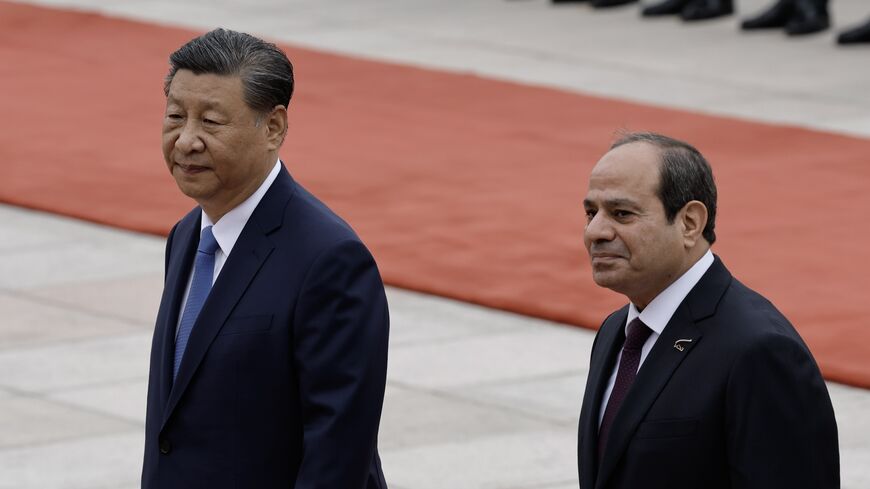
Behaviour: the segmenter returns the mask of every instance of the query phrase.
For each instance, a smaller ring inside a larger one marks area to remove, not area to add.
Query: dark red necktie
[[[627,336],[622,351],[615,382],[599,429],[598,444],[598,456],[599,464],[603,456],[611,425],[628,391],[635,379],[640,362],[642,348],[652,331],[637,317],[629,323]]]

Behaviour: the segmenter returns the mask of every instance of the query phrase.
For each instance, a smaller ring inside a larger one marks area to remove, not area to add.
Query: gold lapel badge
[[[690,339],[679,339],[673,344],[674,348],[681,352],[685,350],[685,347],[681,344],[684,343],[690,343],[694,340]]]

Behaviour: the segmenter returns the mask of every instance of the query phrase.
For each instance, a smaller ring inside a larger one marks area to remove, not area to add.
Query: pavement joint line
[[[139,327],[153,327],[150,321],[146,322],[118,314],[109,313],[81,306],[74,303],[58,299],[47,298],[27,291],[27,289],[11,289],[5,288],[0,288],[0,292],[18,299],[37,304],[41,306],[50,306],[59,309],[81,313],[98,318],[119,321],[131,325]],[[77,285],[83,285],[86,283],[77,283]]]
[[[67,236],[57,236],[63,238],[65,243],[90,243],[102,241],[103,235],[120,233],[128,237],[135,237],[144,239],[161,240],[165,241],[166,236],[162,234],[157,234],[138,231],[122,228],[109,224],[85,219],[72,215],[64,214],[45,209],[36,208],[10,202],[0,201],[0,211],[9,211],[28,214],[34,218],[57,222],[63,222],[71,226],[78,227],[80,231],[92,232],[96,230],[102,234],[98,236],[78,237],[66,242]],[[49,9],[72,10],[76,7],[55,6]],[[88,9],[85,13],[100,13]],[[150,24],[163,25],[157,22],[144,22]],[[28,5],[32,3],[26,0],[21,4]]]
[[[4,356],[11,352],[36,352],[43,349],[57,347],[67,345],[72,345],[107,339],[121,339],[138,336],[147,331],[140,327],[141,331],[133,331],[123,334],[114,334],[96,333],[90,336],[62,338],[18,343],[0,346],[0,357]]]
[[[148,380],[148,376],[143,372],[144,375],[133,377],[127,377],[86,384],[80,384],[72,386],[66,386],[58,388],[41,391],[32,391],[45,394],[61,394],[81,390],[96,389],[114,386],[121,384],[131,384]]]
[[[524,327],[520,325],[507,328],[496,331],[484,331],[477,333],[469,333],[437,338],[432,338],[401,340],[389,343],[391,348],[397,347],[411,348],[421,346],[434,346],[452,343],[470,339],[476,339],[514,333],[518,331],[522,331]]]
[[[437,389],[416,386],[399,381],[392,380],[388,380],[386,385],[397,386],[412,392],[427,394],[440,399],[455,402],[460,402],[478,407],[494,409],[502,412],[511,414],[528,419],[541,422],[554,428],[564,428],[569,425],[573,426],[574,423],[568,423],[554,419],[545,415],[531,412],[527,410],[493,402],[490,402],[479,399],[467,397],[455,392]]]
[[[144,429],[144,419],[139,421],[91,407],[82,405],[61,399],[50,397],[50,394],[69,391],[28,392],[15,389],[19,392],[14,394],[12,398],[0,399],[0,403],[13,399],[25,399],[38,400],[43,402],[60,406],[80,412],[123,423],[131,427],[140,427]]]
[[[545,482],[538,484],[516,486],[512,485],[510,486],[499,486],[498,489],[542,489],[559,488],[570,485],[574,485],[578,482],[573,479]]]
[[[16,344],[0,347],[0,356],[3,356],[10,352],[23,353],[37,352],[40,350],[66,345],[70,345],[81,344],[103,340],[128,339],[141,336],[150,331],[139,328],[139,329],[119,333],[107,334],[94,334],[93,336],[81,337],[75,337],[59,339],[53,339],[30,343]]]
[[[7,393],[15,397],[25,397],[34,398],[39,397],[37,392],[29,391],[20,389],[14,386],[0,385],[0,389],[4,390]]]
[[[82,240],[68,239],[59,237],[53,242],[46,242],[21,246],[4,247],[0,247],[0,256],[6,257],[11,254],[28,253],[36,251],[37,252],[45,250],[51,251],[56,250],[61,242],[64,247],[68,246],[71,244],[79,244],[92,242],[92,240]]]
[[[470,388],[493,387],[515,383],[529,383],[541,381],[552,380],[564,377],[576,376],[579,378],[587,374],[588,369],[582,368],[574,369],[562,370],[551,372],[547,372],[521,377],[514,377],[506,379],[500,379],[471,383],[462,385],[463,388]]]
[[[527,317],[528,321],[541,321],[547,324],[531,326],[527,324],[520,324],[495,330],[483,331],[479,333],[471,333],[443,338],[423,339],[415,339],[403,341],[399,340],[395,343],[391,343],[390,346],[400,346],[410,348],[421,346],[442,345],[472,339],[508,337],[518,334],[541,333],[541,327],[558,328],[565,328],[573,331],[580,330],[592,331],[579,326],[556,323],[548,323],[544,319],[532,317]],[[498,309],[491,309],[489,312],[513,314],[511,312]]]
[[[0,446],[0,453],[5,452],[12,452],[24,449],[43,448],[55,445],[61,445],[69,442],[73,442],[97,439],[102,438],[106,438],[122,434],[132,434],[134,430],[125,430],[121,431],[112,431],[100,433],[72,435],[63,436],[50,440],[24,443],[6,446]],[[144,440],[144,423],[141,428],[143,438]]]
[[[525,315],[507,309],[503,309],[470,302],[465,302],[460,298],[452,297],[432,292],[422,292],[416,289],[406,288],[388,284],[386,288],[395,290],[412,297],[417,300],[440,302],[446,302],[450,304],[450,308],[452,312],[458,312],[464,316],[467,316],[481,313],[486,314],[498,313],[506,318],[518,323],[501,329],[520,329],[524,328],[533,329],[529,324],[530,320],[541,323],[545,323],[552,326],[559,326],[574,329],[574,326],[538,317]],[[426,316],[430,318],[435,316]]]
[[[109,387],[120,384],[130,384],[147,380],[147,376],[144,375],[136,377],[128,377],[92,383],[70,385],[58,388],[43,390],[28,390],[4,384],[0,385],[0,389],[3,389],[15,396],[19,396],[35,398],[47,398],[48,395],[62,394],[82,390],[95,389]]]

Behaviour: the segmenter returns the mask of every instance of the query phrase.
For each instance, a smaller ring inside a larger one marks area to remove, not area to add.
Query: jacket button
[[[161,454],[169,454],[171,450],[171,445],[169,441],[165,439],[161,439],[159,442],[159,450]]]

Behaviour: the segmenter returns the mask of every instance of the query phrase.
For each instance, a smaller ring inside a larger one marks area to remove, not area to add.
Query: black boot
[[[716,18],[729,15],[733,13],[733,5],[732,0],[693,0],[681,11],[681,18],[686,21],[696,21]]]
[[[810,34],[820,32],[826,30],[830,24],[830,20],[827,8],[827,0],[794,0],[794,10],[791,18],[785,26],[786,33],[791,36],[797,36]]]
[[[742,30],[770,29],[785,27],[791,17],[794,10],[794,0],[778,0],[772,7],[753,17],[744,20],[741,25]]]
[[[592,6],[595,8],[606,8],[618,6],[636,2],[638,0],[592,0]]]
[[[837,43],[843,45],[862,43],[870,43],[870,19],[866,23],[849,29],[840,33],[837,39]]]
[[[683,10],[692,0],[665,0],[658,3],[644,7],[641,13],[642,16],[648,17],[652,17],[670,15],[679,15]]]

